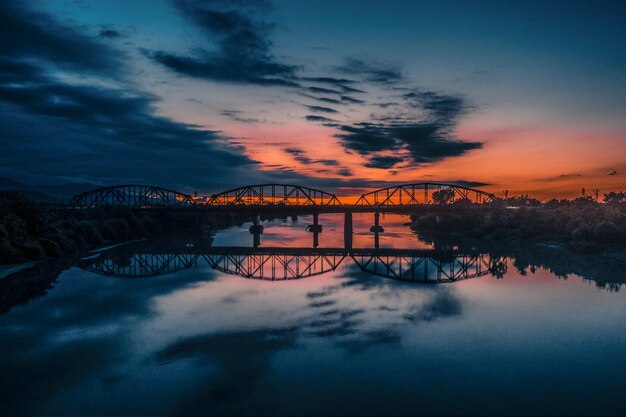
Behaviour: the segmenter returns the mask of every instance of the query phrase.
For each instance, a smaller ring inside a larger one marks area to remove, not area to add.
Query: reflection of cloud
[[[333,309],[314,314],[311,320],[301,327],[317,337],[330,338],[336,346],[347,349],[350,354],[359,354],[372,347],[397,345],[401,340],[402,325],[408,323],[428,322],[443,318],[457,317],[463,313],[462,304],[451,287],[443,286],[431,286],[409,287],[406,283],[377,278],[352,267],[344,270],[344,274],[338,277],[341,281],[334,285],[330,285],[318,290],[307,293],[307,298],[316,300],[315,305],[332,305]],[[357,293],[368,293],[368,302],[366,306],[355,308],[354,300],[358,298]],[[377,319],[372,322],[365,313],[372,310],[378,311]],[[348,294],[352,294],[349,309],[342,304]],[[376,300],[381,300],[385,303],[375,307]],[[413,301],[407,304],[406,296]],[[419,303],[412,300],[420,299]]]
[[[191,359],[202,365],[216,366],[217,368],[207,379],[206,384],[202,390],[192,395],[183,408],[189,407],[193,414],[207,412],[199,405],[215,402],[229,402],[243,400],[255,390],[261,382],[267,379],[271,370],[270,360],[273,353],[294,347],[296,342],[297,334],[296,330],[292,328],[240,331],[230,331],[192,336],[183,338],[169,345],[155,355],[158,362],[165,363],[185,359]]]
[[[30,303],[26,309],[13,309],[1,324],[0,353],[0,401],[7,416],[38,415],[32,410],[40,410],[57,395],[62,395],[73,388],[88,385],[94,378],[101,376],[103,382],[110,379],[121,359],[127,356],[129,322],[139,317],[151,317],[152,302],[155,297],[183,288],[198,278],[196,273],[179,273],[174,280],[166,277],[140,281],[111,279],[85,273],[75,268],[64,272],[52,291],[44,297]],[[213,276],[205,274],[202,279],[209,279]]]
[[[411,312],[403,316],[406,320],[414,322],[417,321],[432,321],[443,318],[458,316],[462,315],[462,305],[460,301],[450,289],[442,286],[437,288],[434,293],[434,297],[428,300],[426,304],[413,308]]]

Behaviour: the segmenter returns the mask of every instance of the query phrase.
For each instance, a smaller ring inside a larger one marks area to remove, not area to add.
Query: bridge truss
[[[84,259],[79,262],[79,268],[101,275],[122,278],[145,278],[168,274],[196,266],[199,255],[191,253],[137,253],[127,257],[108,257],[102,256],[91,259]]]
[[[333,194],[319,190],[296,185],[274,184],[257,185],[247,186],[222,192],[211,196],[206,205],[213,206],[328,206],[341,205],[339,199]]]
[[[415,183],[411,184],[403,184],[377,190],[361,195],[356,204],[358,206],[383,207],[390,207],[434,204],[438,200],[445,204],[453,203],[462,200],[477,204],[482,204],[491,202],[497,199],[494,195],[477,189],[465,187],[453,184],[439,183]]]
[[[224,273],[241,276],[246,278],[275,281],[280,280],[291,280],[305,278],[323,274],[335,270],[345,258],[345,255],[329,254],[325,255],[312,253],[308,254],[273,253],[261,253],[257,254],[215,254],[203,255],[212,268]]]
[[[175,191],[153,186],[137,185],[121,185],[123,186],[106,187],[82,193],[75,196],[70,200],[69,205],[76,208],[90,208],[108,206],[123,206],[137,208],[148,208],[161,207],[166,208],[189,207],[195,205],[192,196]]]
[[[379,250],[363,249],[347,250],[340,248],[314,249],[304,248],[235,248],[224,247],[198,250],[190,249],[186,252],[176,253],[139,253],[128,256],[119,256],[114,253],[110,256],[104,253],[97,257],[82,260],[78,265],[83,269],[102,275],[126,278],[137,278],[157,276],[195,267],[200,258],[204,259],[212,269],[231,275],[237,275],[245,278],[272,281],[301,279],[324,274],[336,270],[348,257],[364,272],[383,277],[405,281],[425,283],[448,283],[488,275],[503,276],[502,271],[506,269],[506,261],[502,258],[493,258],[486,254],[444,253],[435,253],[423,250]]]
[[[457,255],[446,260],[434,256],[396,255],[370,255],[364,254],[351,257],[362,271],[375,275],[403,281],[430,283],[446,283],[480,277],[489,274],[492,269],[492,261],[489,255]]]

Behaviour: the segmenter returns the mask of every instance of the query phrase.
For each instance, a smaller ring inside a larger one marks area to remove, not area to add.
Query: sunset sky
[[[271,182],[300,184],[346,194],[399,183],[437,181],[467,184],[501,195],[506,188],[510,194],[528,193],[539,198],[579,196],[581,189],[626,190],[626,2],[613,1],[440,1],[134,0],[34,0],[0,2],[0,177],[29,184],[54,184],[88,182],[97,185],[136,183],[160,185],[183,191],[215,192],[242,185]]]

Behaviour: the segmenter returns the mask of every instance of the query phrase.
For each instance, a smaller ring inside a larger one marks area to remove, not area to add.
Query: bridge
[[[423,206],[463,203],[478,206],[493,202],[498,199],[495,195],[476,189],[456,184],[425,182],[402,184],[376,190],[361,195],[354,204],[349,204],[333,193],[298,185],[282,184],[271,184],[251,185],[220,192],[209,196],[195,196],[155,186],[137,185],[125,185],[100,188],[76,195],[68,202],[68,207],[80,209],[110,206],[119,206],[140,209],[187,208],[210,210],[254,210],[258,211],[294,209],[312,210],[322,212],[381,211],[405,210]]]
[[[396,280],[420,283],[448,283],[485,276],[489,274],[501,276],[502,270],[506,270],[506,261],[502,258],[495,258],[487,254],[452,251],[441,252],[426,250],[324,248],[326,249],[304,248],[278,248],[216,247],[214,248],[182,248],[177,251],[157,252],[150,253],[141,251],[123,255],[114,251],[81,260],[78,266],[82,269],[102,275],[123,278],[144,278],[167,274],[195,267],[202,258],[213,270],[250,279],[273,281],[294,280],[322,275],[336,270],[343,263],[349,260],[365,273]]]

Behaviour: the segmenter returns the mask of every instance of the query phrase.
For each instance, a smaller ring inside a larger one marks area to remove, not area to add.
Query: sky
[[[444,0],[430,1],[145,0],[4,0],[0,2],[0,177],[29,184],[56,184],[84,182],[100,185],[135,183],[157,185],[184,191],[211,193],[238,186],[271,182],[297,184],[348,194],[401,183],[453,182],[495,193],[528,194],[542,199],[579,196],[582,188],[604,192],[626,188],[626,2],[536,1],[517,2]]]

